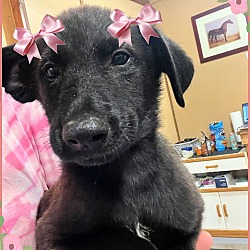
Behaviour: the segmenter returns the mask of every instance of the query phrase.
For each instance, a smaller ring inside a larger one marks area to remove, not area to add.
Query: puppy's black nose
[[[63,141],[74,150],[94,150],[101,146],[101,145],[105,143],[109,133],[109,127],[107,123],[100,119],[96,117],[91,117],[87,119],[79,122],[77,121],[71,121],[67,123],[63,126],[62,135]]]

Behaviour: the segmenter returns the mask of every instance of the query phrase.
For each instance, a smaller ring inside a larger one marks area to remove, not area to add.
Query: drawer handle
[[[218,164],[214,165],[205,166],[206,168],[207,169],[214,168],[218,168]]]
[[[226,204],[223,204],[223,209],[225,217],[229,217],[227,210]]]
[[[217,203],[216,207],[217,213],[219,217],[222,217],[222,214],[221,214],[219,205]]]

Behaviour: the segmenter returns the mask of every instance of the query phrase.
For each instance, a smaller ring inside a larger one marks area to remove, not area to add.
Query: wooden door
[[[223,212],[222,209],[219,195],[216,191],[211,193],[201,193],[204,202],[204,206],[205,210],[203,214],[203,219],[202,228],[205,229],[225,230],[226,229],[226,225]]]
[[[239,191],[235,192],[223,192],[219,193],[219,194],[221,201],[222,206],[223,214],[225,218],[227,229],[242,230],[247,230],[248,228],[248,192],[246,191]]]

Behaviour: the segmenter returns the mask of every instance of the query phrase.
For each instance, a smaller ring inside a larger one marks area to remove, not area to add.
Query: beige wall
[[[120,9],[128,15],[132,16],[136,16],[139,12],[143,6],[129,0],[121,0],[117,1],[111,0],[84,0],[84,4],[93,5],[97,5],[113,9]]]
[[[33,33],[38,31],[40,27],[41,22],[43,18],[46,14],[51,14],[49,15],[55,16],[60,13],[60,12],[69,8],[72,7],[80,6],[80,1],[78,0],[69,0],[71,1],[65,0],[40,0],[42,1],[34,0],[25,0],[25,5],[28,17],[28,20],[31,30]]]
[[[220,5],[216,0],[204,0],[200,1],[196,0],[162,0],[154,5],[157,9],[161,11],[164,22],[160,26],[164,33],[181,45],[193,60],[195,67],[195,75],[192,84],[185,95],[186,109],[179,108],[174,101],[174,107],[180,132],[181,140],[187,137],[200,136],[200,131],[209,132],[208,125],[211,121],[220,120],[224,122],[225,131],[227,134],[232,131],[231,122],[229,113],[234,111],[241,110],[241,104],[248,101],[248,73],[246,52],[240,53],[202,64],[200,64],[190,18],[192,16]],[[168,137],[175,131],[166,131],[165,135]]]
[[[25,4],[27,12],[29,22],[32,32],[36,32],[39,28],[43,17],[47,14],[54,15],[54,16],[58,14],[62,11],[72,7],[80,6],[80,3],[91,5],[98,5],[103,7],[107,7],[113,9],[118,8],[131,15],[137,15],[140,10],[142,6],[128,0],[121,0],[117,1],[109,0],[69,0],[71,1],[65,0],[57,0],[53,1],[49,0],[36,1],[32,0],[25,0]]]
[[[222,120],[225,126],[225,130],[227,134],[232,131],[229,113],[241,109],[241,104],[247,101],[247,62],[246,53],[241,53],[206,63],[200,65],[190,17],[204,11],[220,5],[216,0],[162,0],[153,6],[162,12],[163,22],[159,26],[168,36],[181,45],[193,60],[196,72],[191,86],[185,95],[186,109],[179,108],[176,103],[172,94],[173,103],[181,138],[200,136],[200,131],[208,132],[208,125],[211,121]],[[42,0],[44,1],[25,0],[31,29],[35,31],[40,27],[40,22],[45,14],[55,15],[68,8],[80,5],[80,0],[73,0],[69,1],[65,0],[58,1]],[[160,130],[172,143],[177,142],[177,135],[170,106],[170,103],[165,84],[163,84],[163,94],[161,100],[160,115],[162,126]],[[117,8],[122,10],[128,15],[135,17],[143,6],[128,0],[121,0],[117,1],[109,0],[83,0],[84,4],[94,4],[113,9]]]

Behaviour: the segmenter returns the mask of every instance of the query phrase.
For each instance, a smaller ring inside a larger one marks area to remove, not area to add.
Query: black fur
[[[150,46],[145,42],[136,26],[132,28],[132,47],[124,44],[119,49],[117,39],[112,38],[106,29],[111,22],[109,10],[85,6],[84,8],[72,9],[59,16],[65,26],[65,31],[57,34],[67,45],[58,47],[58,55],[40,40],[38,46],[41,52],[42,60],[34,59],[29,65],[26,57],[20,56],[9,47],[3,49],[3,84],[7,92],[20,102],[28,102],[37,99],[42,103],[51,124],[50,139],[54,152],[61,158],[63,165],[63,172],[57,184],[44,194],[38,210],[36,232],[37,250],[96,249],[117,250],[178,249],[195,250],[195,242],[201,227],[203,205],[199,194],[194,185],[192,177],[181,163],[173,149],[157,134],[160,87],[159,77],[163,71],[168,74],[178,105],[184,106],[183,94],[190,84],[193,74],[193,66],[191,61],[179,47],[170,40],[161,35],[157,38],[151,37]],[[53,79],[46,77],[47,68],[57,67],[61,75]],[[123,60],[124,54],[129,56],[128,61],[118,65],[119,60]],[[145,239],[137,235],[142,235],[145,230]]]

